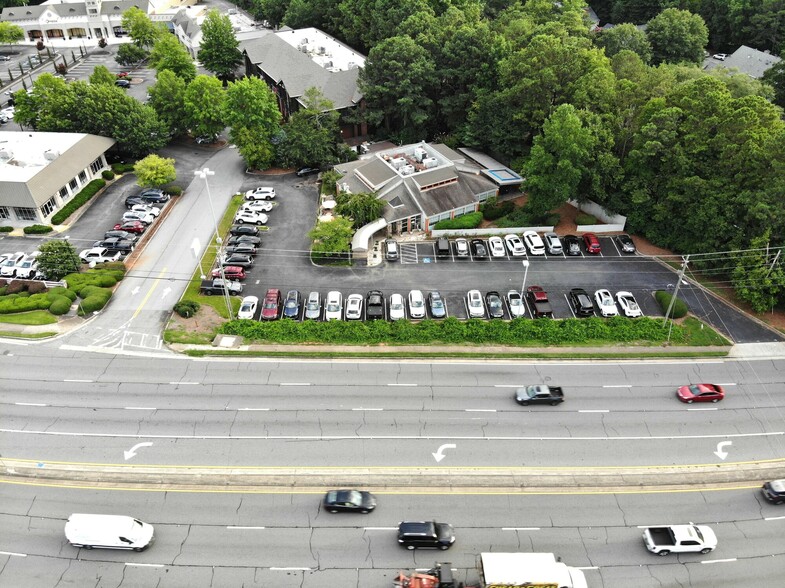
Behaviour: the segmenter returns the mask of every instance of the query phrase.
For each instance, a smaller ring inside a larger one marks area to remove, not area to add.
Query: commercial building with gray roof
[[[737,50],[730,54],[723,60],[715,59],[711,57],[706,59],[704,63],[704,69],[711,70],[711,69],[722,68],[729,70],[736,70],[753,78],[760,79],[766,71],[781,61],[780,57],[771,54],[765,51],[760,51],[742,44]]]

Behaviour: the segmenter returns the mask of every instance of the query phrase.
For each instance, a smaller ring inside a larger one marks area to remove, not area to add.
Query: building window
[[[74,191],[76,190],[78,186],[77,179],[75,178],[69,182],[69,186],[73,192]]]
[[[49,216],[55,209],[55,198],[51,198],[40,207],[41,215],[45,218]]]
[[[70,196],[70,194],[67,188],[67,187],[64,186],[59,190],[58,195],[63,201],[67,200]]]
[[[100,158],[100,157],[90,164],[90,169],[93,174],[97,174],[103,167],[103,163],[102,158]]]
[[[10,212],[8,208],[4,206],[0,206],[0,219],[10,219]]]
[[[16,207],[15,206],[14,211],[16,216],[19,220],[28,221],[33,221],[37,220],[36,208]]]
[[[80,183],[83,185],[85,184],[87,179],[87,175],[85,171],[84,170],[79,174],[78,178]]]

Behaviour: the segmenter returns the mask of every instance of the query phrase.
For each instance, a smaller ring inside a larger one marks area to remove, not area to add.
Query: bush
[[[31,296],[27,292],[14,295],[8,295],[0,298],[0,314],[7,314],[37,310],[48,310],[51,304],[48,298],[47,294],[36,294]]]
[[[63,278],[66,282],[69,289],[79,293],[85,286],[96,286],[104,288],[108,288],[112,287],[120,280],[124,277],[124,270],[115,269],[103,267],[89,270],[83,273],[68,274]],[[106,266],[110,266],[115,264],[102,264]]]
[[[58,316],[65,314],[69,311],[71,306],[72,302],[68,297],[61,295],[56,295],[50,298],[52,301],[48,309],[51,314]]]
[[[105,297],[108,301],[108,299],[112,294],[111,290],[97,286],[93,285],[88,285],[79,290],[78,294],[80,298],[85,299],[91,297]]]
[[[688,305],[682,300],[677,298],[674,303],[673,307],[671,310],[670,318],[677,319],[682,318],[688,314],[689,310]],[[667,311],[673,297],[669,292],[663,291],[655,291],[655,298],[660,306],[664,314]]]
[[[47,288],[45,284],[41,282],[36,281],[32,281],[27,283],[27,291],[31,294],[36,294],[43,293],[47,292]]]
[[[594,225],[598,224],[598,220],[593,216],[587,213],[579,212],[576,216],[575,221],[576,225]]]
[[[125,173],[133,172],[135,163],[115,163],[111,165],[111,167],[113,172],[117,175],[121,175]]]
[[[0,226],[0,233],[4,233],[11,232],[14,230],[14,227],[8,226]]]
[[[161,189],[166,193],[170,194],[172,196],[179,196],[183,193],[183,188],[177,185],[174,184],[166,186]]]
[[[26,291],[28,285],[24,282],[18,281],[13,281],[7,284],[6,290],[6,294],[17,294]]]
[[[499,203],[496,198],[489,198],[481,207],[481,211],[485,220],[495,220],[511,213],[515,208],[515,204],[511,201],[507,201]]]
[[[23,232],[26,234],[45,234],[49,233],[53,230],[51,226],[47,225],[34,224],[34,225],[24,227]]]
[[[483,212],[474,212],[456,218],[439,221],[433,228],[437,230],[446,229],[468,229],[477,228],[481,223],[483,219]]]
[[[73,291],[66,288],[60,287],[55,287],[50,290],[47,294],[50,300],[54,301],[56,297],[60,296],[68,298],[72,302],[77,299],[77,294]]]
[[[189,318],[195,315],[200,308],[200,304],[193,300],[184,300],[179,302],[174,306],[173,310],[180,316],[184,318]]]
[[[68,217],[94,197],[107,183],[102,179],[95,179],[85,186],[73,199],[63,206],[63,208],[54,215],[50,221],[54,224],[62,224]]]
[[[78,314],[81,316],[101,310],[105,306],[109,299],[99,295],[94,296],[90,296],[81,301],[79,305]]]
[[[115,173],[111,170],[103,170],[101,174],[104,180],[109,181],[114,180],[115,176]]]

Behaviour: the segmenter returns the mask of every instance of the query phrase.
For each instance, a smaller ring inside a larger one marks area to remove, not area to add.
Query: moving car
[[[258,226],[266,224],[268,220],[268,215],[260,212],[255,212],[241,209],[236,214],[233,222],[239,224],[255,224]]]
[[[131,517],[125,516],[94,514],[75,514],[70,515],[64,529],[66,538],[73,547],[112,549],[125,549],[139,552],[145,549],[152,543],[154,536],[154,530],[153,526]]]
[[[419,521],[407,521],[399,523],[398,531],[398,544],[410,550],[421,548],[432,548],[446,550],[454,543],[455,539],[454,530],[451,525],[443,523]]]
[[[561,242],[558,236],[555,232],[546,232],[543,237],[547,251],[550,255],[559,255],[563,254],[563,247]]]
[[[618,316],[618,312],[611,293],[606,289],[600,289],[595,292],[594,298],[599,310],[601,316],[605,317]]]
[[[523,233],[523,239],[530,255],[539,256],[545,255],[545,246],[542,239],[537,232],[529,230]]]
[[[411,290],[408,297],[409,309],[410,318],[417,319],[425,318],[426,313],[424,296],[420,290]]]
[[[366,300],[366,320],[375,320],[384,318],[384,308],[385,304],[383,292],[376,290],[372,290],[367,293]]]
[[[705,383],[694,384],[682,386],[677,390],[677,397],[683,402],[690,404],[694,402],[709,402],[716,403],[724,398],[724,390],[720,385]]]
[[[253,212],[267,212],[271,211],[273,207],[273,203],[269,201],[257,200],[244,202],[240,208],[241,210],[245,210]]]
[[[220,261],[221,265],[228,266],[237,266],[248,269],[254,264],[254,259],[250,256],[243,254],[233,253],[231,254],[224,254]]]
[[[230,231],[230,235],[235,236],[251,236],[255,237],[259,235],[259,230],[257,227],[251,226],[236,225],[231,227]]]
[[[305,307],[304,318],[311,320],[319,320],[321,313],[321,305],[320,294],[316,290],[309,293]]]
[[[281,308],[281,295],[280,290],[273,288],[267,290],[262,305],[261,320],[278,320]]]
[[[632,293],[625,291],[616,292],[616,300],[621,310],[623,315],[629,318],[636,318],[642,316],[642,311],[639,306]]]
[[[242,299],[240,308],[237,315],[237,319],[253,319],[256,313],[257,308],[258,304],[258,297],[254,296],[247,296]]]
[[[505,249],[504,242],[501,238],[497,236],[493,236],[488,239],[488,245],[490,252],[491,257],[505,257],[506,253]]]
[[[298,290],[293,289],[288,291],[283,305],[283,317],[295,319],[299,317],[302,300],[301,296]]]
[[[762,492],[766,500],[774,504],[785,504],[785,478],[764,483],[762,487]]]
[[[566,254],[570,256],[581,256],[580,241],[577,236],[573,235],[565,235],[561,240]]]
[[[271,187],[257,187],[257,188],[246,191],[245,196],[245,200],[267,200],[274,199],[276,195],[275,189]]]
[[[444,300],[438,291],[431,291],[428,295],[428,304],[432,318],[446,318],[446,306]]]
[[[556,406],[564,401],[564,396],[562,387],[545,385],[529,385],[517,389],[515,393],[515,399],[517,403],[523,406],[527,406],[530,404],[548,404],[552,406]]]
[[[479,239],[473,239],[470,243],[472,255],[474,259],[485,259],[488,257],[488,253],[487,249],[483,240]]]
[[[358,320],[362,319],[363,303],[363,296],[359,294],[350,294],[346,300],[346,309],[345,316],[346,320]]]
[[[377,503],[376,498],[370,492],[351,489],[344,489],[340,490],[332,490],[327,492],[323,502],[325,510],[332,513],[345,512],[356,512],[366,514],[374,510]]]
[[[517,235],[509,234],[504,237],[504,239],[508,252],[514,257],[521,257],[526,255],[526,251],[523,243]]]
[[[321,170],[316,167],[302,167],[295,172],[298,177],[304,177],[311,174],[317,173]]]
[[[510,290],[507,294],[507,300],[511,318],[517,318],[525,316],[525,305],[522,297],[520,293],[514,290]]]
[[[601,246],[598,237],[593,233],[585,233],[583,236],[583,240],[585,248],[587,253],[594,255],[601,254]]]
[[[246,274],[244,268],[237,266],[223,266],[223,272],[226,278],[230,280],[243,280],[246,278]],[[211,275],[214,278],[221,278],[221,268],[217,268],[212,270]]]
[[[504,318],[504,312],[503,303],[501,297],[497,291],[491,291],[486,293],[485,300],[488,311],[489,318]]]
[[[393,321],[400,320],[405,318],[405,308],[403,296],[401,294],[393,293],[389,299],[389,318]]]
[[[485,315],[485,311],[482,296],[479,290],[470,290],[467,294],[466,302],[467,306],[467,311],[470,318],[483,318]]]
[[[630,236],[625,234],[622,234],[615,237],[616,241],[621,251],[625,253],[631,254],[636,252],[636,247],[633,241]]]
[[[454,241],[455,251],[456,257],[469,257],[469,245],[467,240],[463,238],[459,238]]]
[[[343,300],[341,292],[337,291],[329,291],[325,303],[324,319],[327,321],[332,320],[342,320]]]
[[[590,297],[584,289],[580,288],[574,288],[570,290],[568,297],[573,310],[576,316],[581,317],[594,316],[594,308]]]
[[[399,252],[398,245],[397,241],[388,238],[385,242],[385,257],[387,261],[396,261],[399,257]]]

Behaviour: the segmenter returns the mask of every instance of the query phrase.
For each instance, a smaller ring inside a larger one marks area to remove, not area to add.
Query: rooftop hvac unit
[[[325,55],[327,51],[326,48],[327,47],[321,46],[319,47],[318,48],[318,54],[321,55]]]
[[[352,70],[350,69],[355,69],[359,67],[357,63],[355,62],[350,61],[349,63],[348,61],[348,65],[347,69]]]
[[[347,183],[343,183],[341,186],[341,192],[346,193],[351,193],[349,184]]]
[[[391,165],[397,170],[398,170],[402,167],[407,163],[405,158],[401,157],[397,157],[390,160]]]
[[[427,157],[423,159],[421,163],[423,164],[426,169],[437,167],[438,163],[438,159],[431,157]]]
[[[401,175],[408,175],[413,174],[415,170],[414,166],[410,165],[406,165],[402,167],[401,167],[399,171],[400,171]]]
[[[10,149],[6,148],[0,148],[0,159],[5,160],[9,160],[13,158],[13,153]]]
[[[339,69],[341,68],[333,67],[328,67],[327,70],[332,73],[336,73],[342,70]]]
[[[44,158],[48,161],[53,161],[58,158],[60,154],[58,151],[54,150],[45,150],[43,156],[44,154]]]
[[[424,158],[426,158],[427,154],[426,150],[421,147],[417,147],[414,151],[414,158],[419,162],[423,162]]]

